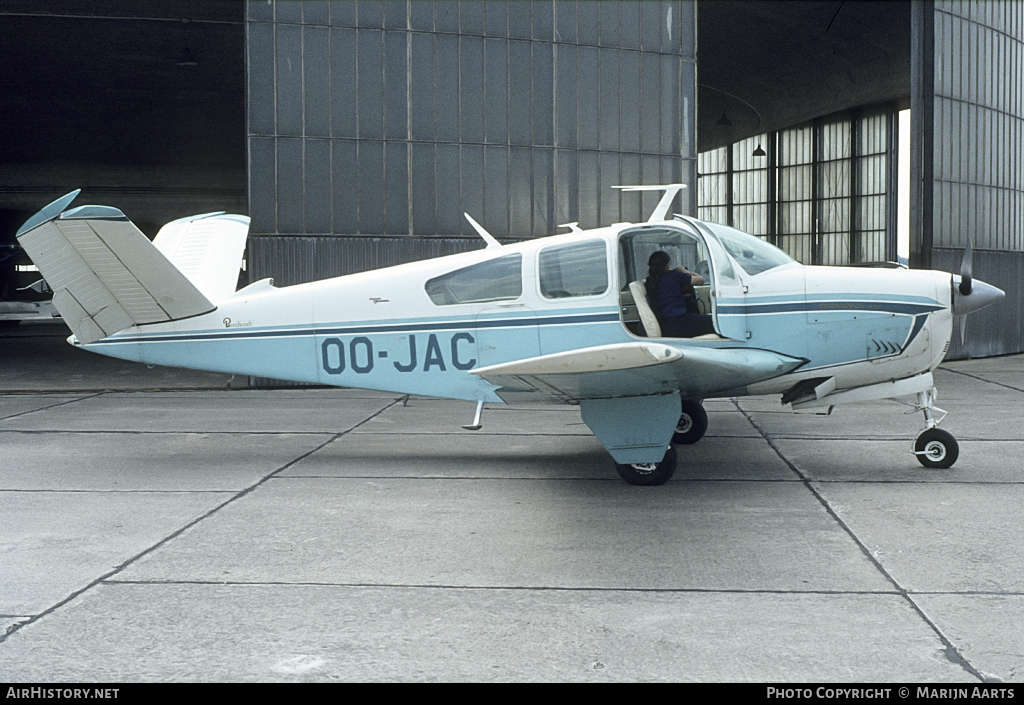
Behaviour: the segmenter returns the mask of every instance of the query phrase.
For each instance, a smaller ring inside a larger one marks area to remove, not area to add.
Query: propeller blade
[[[959,293],[966,296],[971,294],[973,288],[972,283],[973,255],[972,243],[969,237],[967,247],[965,251],[960,270],[961,280],[959,286]]]
[[[965,346],[966,335],[967,319],[967,315],[956,317],[959,323],[959,327],[961,340],[961,347],[964,348]]]

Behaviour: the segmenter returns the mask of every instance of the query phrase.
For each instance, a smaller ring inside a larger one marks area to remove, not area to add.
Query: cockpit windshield
[[[735,262],[748,274],[753,276],[778,267],[795,262],[788,254],[759,238],[727,226],[702,221],[701,225],[707,228],[722,245]]]

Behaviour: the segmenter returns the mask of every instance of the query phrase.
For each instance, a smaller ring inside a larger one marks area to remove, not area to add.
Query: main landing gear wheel
[[[930,428],[921,433],[915,441],[914,452],[920,463],[926,467],[944,469],[951,467],[958,458],[959,450],[958,443],[950,433],[938,428]]]
[[[694,444],[704,436],[708,427],[708,416],[702,405],[698,402],[684,399],[681,403],[681,415],[675,432],[673,436],[673,443],[685,445]]]
[[[644,486],[657,486],[666,483],[673,475],[677,466],[677,458],[675,448],[670,445],[667,450],[665,455],[660,463],[616,464],[616,468],[621,478],[630,484]]]

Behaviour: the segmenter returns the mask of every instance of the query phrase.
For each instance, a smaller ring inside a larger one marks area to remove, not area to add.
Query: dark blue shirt
[[[687,315],[686,303],[682,289],[691,285],[691,275],[672,269],[663,274],[660,278],[654,295],[649,302],[658,319],[664,318]]]

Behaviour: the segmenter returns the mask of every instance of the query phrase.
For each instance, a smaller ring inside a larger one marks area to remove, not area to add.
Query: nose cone
[[[959,288],[961,277],[953,275],[953,315],[958,316],[964,316],[984,308],[1002,299],[1006,295],[1002,290],[979,280],[973,280],[970,293],[965,295],[960,293]]]

